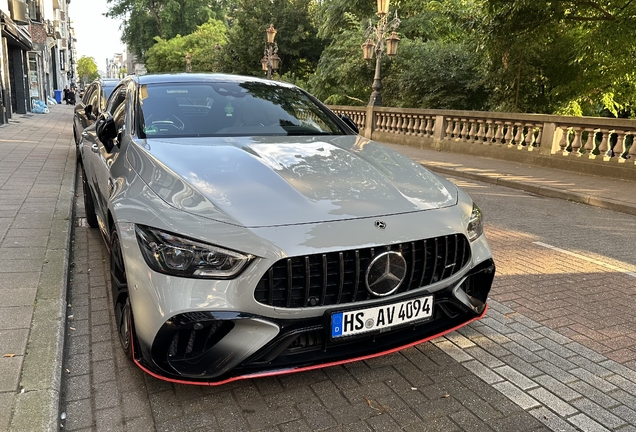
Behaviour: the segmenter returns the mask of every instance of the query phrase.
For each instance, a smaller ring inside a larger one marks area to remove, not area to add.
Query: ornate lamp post
[[[373,91],[370,98],[369,106],[382,106],[381,87],[381,59],[386,43],[386,53],[391,59],[396,55],[400,39],[397,35],[395,31],[399,26],[401,22],[397,15],[397,10],[394,17],[390,22],[388,18],[389,4],[390,0],[377,0],[379,22],[374,26],[371,20],[365,33],[366,41],[362,45],[364,60],[371,60],[375,53],[376,63],[374,81],[372,87]],[[385,39],[386,34],[391,31],[390,36]]]
[[[271,80],[272,74],[272,70],[278,70],[280,63],[281,58],[277,55],[278,49],[277,44],[274,42],[275,36],[277,32],[272,23],[266,31],[267,37],[267,41],[264,52],[264,57],[261,59],[262,69],[267,72],[267,78]]]
[[[186,72],[192,72],[191,59],[191,55],[188,51],[185,56],[186,64]]]

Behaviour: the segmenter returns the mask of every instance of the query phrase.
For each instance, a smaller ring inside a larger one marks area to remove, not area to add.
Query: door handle
[[[97,144],[93,144],[91,147],[92,152],[97,153],[99,152],[99,148]]]
[[[82,131],[81,134],[81,135],[83,138],[87,138],[88,137],[88,133],[86,131]]]

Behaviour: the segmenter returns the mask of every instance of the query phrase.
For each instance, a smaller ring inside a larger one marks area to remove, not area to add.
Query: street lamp
[[[186,64],[186,72],[192,72],[191,59],[191,55],[188,51],[185,56]]]
[[[272,74],[272,70],[277,70],[279,67],[281,59],[277,54],[278,50],[278,47],[274,40],[276,35],[277,31],[271,23],[269,27],[266,31],[267,37],[267,41],[264,52],[264,57],[261,59],[262,69],[267,72],[267,78],[271,80]]]
[[[396,55],[400,39],[395,31],[399,26],[401,22],[397,15],[397,10],[394,17],[391,21],[388,20],[390,0],[377,0],[377,14],[379,18],[378,23],[374,26],[371,20],[365,33],[366,41],[362,45],[364,60],[371,60],[375,53],[376,61],[375,74],[372,87],[373,91],[370,98],[369,106],[382,106],[381,87],[381,60],[385,45],[386,43],[386,53],[391,59]],[[385,39],[386,34],[391,31],[390,36]]]

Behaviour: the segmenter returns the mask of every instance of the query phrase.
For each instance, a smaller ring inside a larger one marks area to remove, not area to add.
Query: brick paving
[[[75,160],[71,151],[72,107],[53,106],[50,114],[15,116],[9,123],[0,128],[0,430],[54,430],[57,424],[62,346],[61,310],[64,306],[66,290],[67,264],[66,260],[71,226],[71,203],[74,191]]]

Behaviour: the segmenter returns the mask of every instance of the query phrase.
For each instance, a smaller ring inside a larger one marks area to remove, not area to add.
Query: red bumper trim
[[[250,379],[309,371],[334,366],[370,359],[397,352],[431,340],[452,332],[460,328],[484,317],[488,309],[488,304],[481,315],[459,325],[429,337],[389,350],[364,356],[333,362],[310,366],[296,368],[282,369],[278,370],[238,376],[221,381],[216,382],[190,381],[180,380],[162,376],[150,370],[141,364],[134,356],[134,343],[132,347],[134,363],[141,369],[148,374],[158,379],[173,383],[180,384],[210,386],[217,386],[240,380]]]

